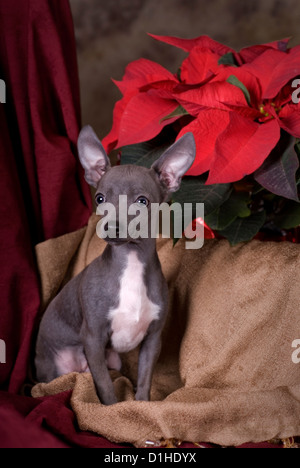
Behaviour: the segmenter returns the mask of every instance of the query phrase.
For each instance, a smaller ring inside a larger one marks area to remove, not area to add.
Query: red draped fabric
[[[85,225],[91,212],[91,201],[89,189],[83,178],[83,173],[76,154],[76,142],[80,126],[80,104],[76,52],[71,12],[67,0],[0,0],[0,77],[6,84],[6,102],[0,104],[0,154],[1,232],[0,252],[1,258],[0,283],[0,338],[6,343],[6,364],[0,364],[0,385],[16,393],[25,379],[33,327],[39,304],[39,291],[33,252],[33,248],[36,243],[77,229]]]
[[[67,0],[0,0],[0,79],[5,82],[6,88],[1,87],[0,120],[0,295],[0,335],[1,345],[0,368],[0,389],[6,391],[5,397],[18,393],[26,378],[33,339],[34,328],[39,306],[39,282],[35,266],[34,245],[39,242],[78,229],[86,224],[92,209],[89,188],[83,178],[83,173],[76,154],[76,142],[80,126],[80,104],[76,52],[71,12]],[[0,410],[8,405],[0,398]],[[0,427],[5,419],[2,413]]]

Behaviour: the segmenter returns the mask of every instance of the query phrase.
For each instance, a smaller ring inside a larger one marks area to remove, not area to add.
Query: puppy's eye
[[[149,201],[146,197],[142,196],[140,196],[136,201],[136,203],[142,204],[143,205],[148,206],[149,202]]]
[[[105,196],[103,194],[99,193],[100,194],[96,194],[95,199],[97,205],[101,204],[105,202]]]

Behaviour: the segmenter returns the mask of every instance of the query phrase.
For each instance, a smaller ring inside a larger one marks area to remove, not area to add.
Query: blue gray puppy
[[[112,238],[107,237],[107,245],[102,255],[97,258],[77,276],[68,282],[47,308],[41,322],[37,341],[35,362],[37,379],[42,382],[48,382],[61,375],[71,372],[91,372],[99,398],[104,405],[118,403],[108,369],[121,369],[120,353],[128,352],[141,344],[139,356],[136,400],[149,400],[153,370],[161,349],[161,334],[165,321],[168,308],[168,291],[156,250],[156,238],[131,238],[129,234],[125,237],[118,236],[119,230],[117,218],[114,227],[116,235]],[[167,200],[171,192],[178,190],[182,177],[192,165],[196,153],[194,137],[191,133],[186,134],[169,148],[149,169],[132,165],[111,167],[109,160],[101,143],[90,126],[82,128],[78,141],[78,148],[80,160],[85,172],[86,181],[96,188],[96,203],[112,203],[116,208],[118,214],[119,195],[127,195],[128,206],[136,203],[147,207],[150,216],[151,203],[161,203]]]

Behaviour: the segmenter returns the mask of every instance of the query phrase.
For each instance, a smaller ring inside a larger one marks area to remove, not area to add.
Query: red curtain
[[[68,0],[0,0],[0,78],[6,83],[6,102],[0,104],[0,263],[0,339],[6,344],[6,363],[0,363],[0,388],[15,393],[19,391],[26,377],[30,351],[32,345],[34,325],[39,307],[39,286],[34,257],[34,244],[78,229],[87,223],[92,210],[89,188],[83,178],[83,172],[76,154],[76,142],[80,126],[80,103],[76,51],[71,13]]]

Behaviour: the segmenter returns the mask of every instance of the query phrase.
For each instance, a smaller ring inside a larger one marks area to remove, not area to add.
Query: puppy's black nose
[[[120,227],[118,222],[116,222],[115,225],[116,237],[119,237]]]
[[[117,221],[111,221],[105,224],[105,230],[107,233],[109,238],[119,238],[120,230],[119,222]]]

